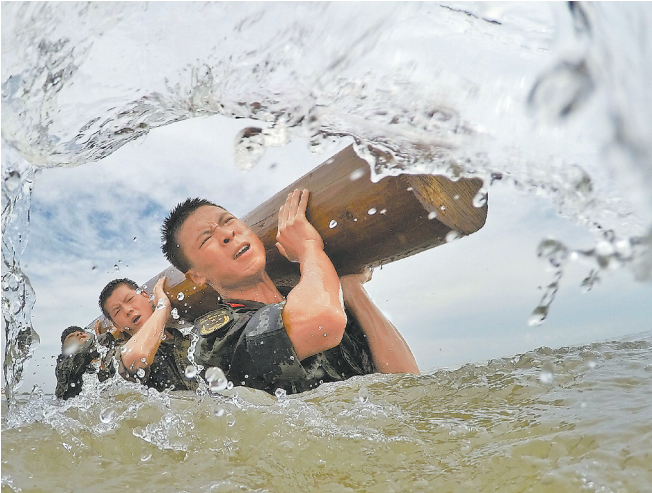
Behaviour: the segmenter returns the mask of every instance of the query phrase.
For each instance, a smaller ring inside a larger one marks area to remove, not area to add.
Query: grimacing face
[[[261,241],[246,224],[227,211],[219,207],[206,205],[200,207],[188,217],[179,230],[177,240],[192,266],[188,273],[195,283],[202,285],[208,282],[219,292],[230,292],[258,280],[265,269],[266,259],[264,247]]]
[[[143,291],[139,294],[129,286],[125,284],[120,284],[107,299],[104,306],[110,317],[114,325],[121,330],[128,330],[129,333],[137,332],[153,313],[154,309],[150,301],[147,293]]]

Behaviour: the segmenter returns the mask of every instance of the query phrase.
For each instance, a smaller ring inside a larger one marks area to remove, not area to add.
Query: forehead
[[[209,205],[203,205],[188,216],[179,229],[178,241],[187,236],[200,231],[210,224],[219,220],[227,211],[220,207]]]
[[[111,295],[107,299],[106,306],[111,306],[112,303],[116,303],[123,300],[126,295],[131,294],[135,294],[135,290],[127,285],[122,284],[115,288]]]

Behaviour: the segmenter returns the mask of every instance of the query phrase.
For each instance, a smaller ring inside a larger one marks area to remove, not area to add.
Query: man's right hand
[[[301,191],[297,189],[293,193],[289,194],[285,204],[279,209],[277,241],[276,245],[282,255],[292,262],[301,262],[305,254],[312,249],[317,249],[323,251],[323,240],[317,231],[310,223],[305,216],[309,195],[309,191],[305,189]]]

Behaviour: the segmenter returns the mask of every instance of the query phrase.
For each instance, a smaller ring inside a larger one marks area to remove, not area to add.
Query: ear
[[[204,286],[205,285],[207,281],[207,277],[193,267],[186,274],[186,278],[190,280],[194,283],[200,286]]]

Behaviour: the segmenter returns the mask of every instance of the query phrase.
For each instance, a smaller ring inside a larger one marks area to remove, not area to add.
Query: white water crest
[[[29,213],[32,176],[38,168],[81,165],[103,159],[127,143],[142,138],[154,128],[192,118],[213,115],[254,119],[261,123],[238,136],[236,162],[244,169],[254,167],[268,146],[281,146],[298,137],[309,139],[312,152],[326,151],[344,137],[353,139],[357,153],[369,162],[374,179],[397,173],[443,173],[450,177],[479,176],[486,182],[476,202],[481,206],[494,180],[509,181],[525,192],[549,198],[561,213],[596,234],[595,250],[577,250],[556,239],[568,255],[554,266],[554,279],[536,310],[534,323],[543,323],[567,259],[586,260],[588,288],[603,269],[625,265],[632,268],[637,279],[649,281],[652,270],[652,152],[651,39],[646,33],[652,18],[649,4],[474,4],[388,3],[380,5],[357,3],[251,3],[70,3],[5,3],[2,7],[2,150],[3,314],[6,329],[5,390],[12,397],[19,384],[24,362],[39,340],[29,321],[34,294],[20,267],[20,258],[29,234]],[[553,263],[544,247],[538,254]]]

